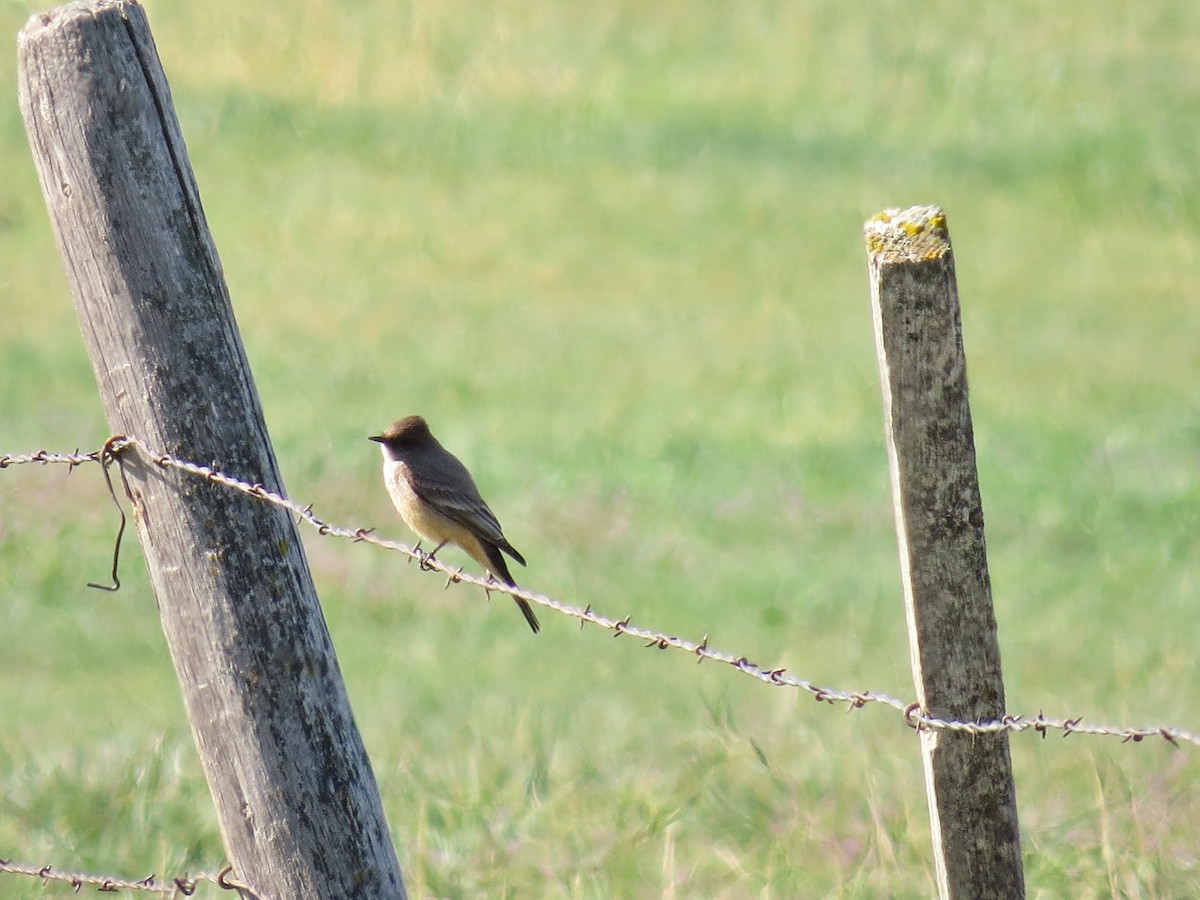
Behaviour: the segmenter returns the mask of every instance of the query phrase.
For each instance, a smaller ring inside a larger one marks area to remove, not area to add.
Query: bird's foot
[[[446,545],[447,541],[441,541],[431,552],[425,553],[419,551],[420,542],[418,542],[417,549],[419,553],[419,563],[421,568],[426,571],[434,571],[432,563],[436,561],[436,554],[442,547]]]

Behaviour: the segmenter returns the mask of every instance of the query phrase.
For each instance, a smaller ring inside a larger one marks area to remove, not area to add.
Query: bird
[[[503,553],[525,567],[526,561],[504,536],[499,521],[482,498],[468,469],[434,437],[425,419],[417,414],[394,421],[383,433],[368,437],[382,446],[384,480],[392,502],[408,527],[422,539],[437,544],[429,557],[448,544],[456,545],[508,587],[516,587]],[[538,633],[541,625],[528,602],[521,598],[513,597],[532,631]]]

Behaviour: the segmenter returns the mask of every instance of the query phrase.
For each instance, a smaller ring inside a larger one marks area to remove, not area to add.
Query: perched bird
[[[424,418],[414,415],[393,422],[383,433],[368,438],[381,444],[384,480],[393,503],[408,527],[421,538],[436,544],[431,556],[448,543],[456,544],[478,563],[508,586],[516,587],[501,550],[524,567],[525,560],[503,535],[500,524],[481,496],[468,469],[433,436]],[[514,598],[534,634],[540,630],[539,622],[529,604],[524,599]]]

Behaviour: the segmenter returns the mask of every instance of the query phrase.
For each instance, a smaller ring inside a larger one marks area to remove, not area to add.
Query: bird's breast
[[[408,527],[423,539],[439,543],[446,540],[463,543],[465,529],[442,514],[416,495],[411,486],[411,478],[408,466],[402,461],[385,460],[383,467],[384,481],[394,505]]]

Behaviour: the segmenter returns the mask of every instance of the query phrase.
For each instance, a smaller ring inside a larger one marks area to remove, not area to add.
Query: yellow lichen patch
[[[865,236],[868,252],[872,254],[882,252],[886,245],[884,239],[879,234],[867,229]]]
[[[880,256],[879,262],[923,261],[940,258],[950,253],[951,249],[945,213],[939,206],[917,206],[902,210],[889,209],[869,219],[864,227],[864,236],[868,252],[873,256]]]

